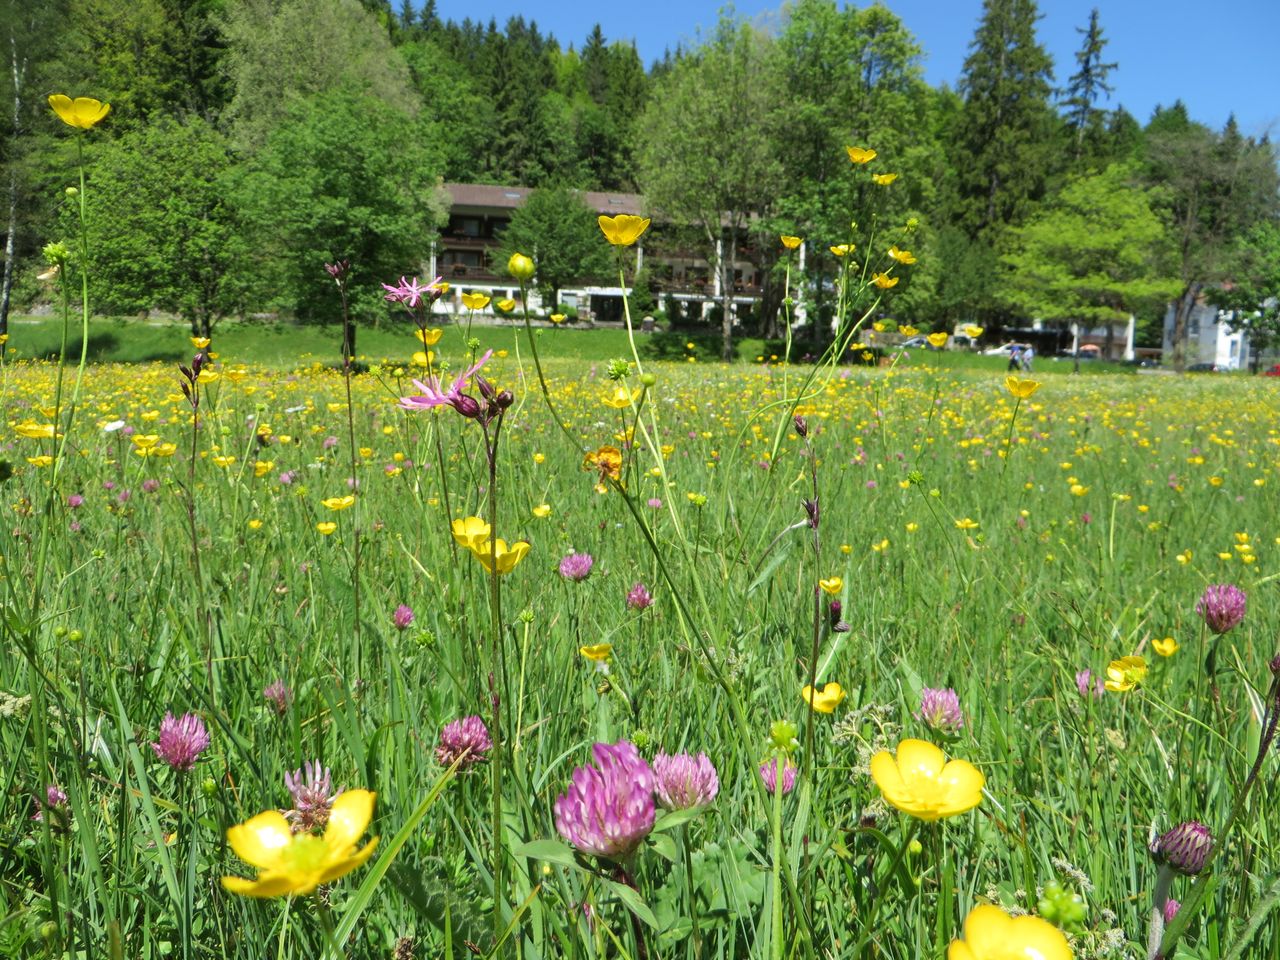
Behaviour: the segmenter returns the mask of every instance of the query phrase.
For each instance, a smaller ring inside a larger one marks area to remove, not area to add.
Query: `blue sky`
[[[1039,38],[1055,61],[1055,80],[1060,86],[1075,69],[1074,55],[1081,40],[1074,28],[1086,26],[1091,8],[1097,6],[1108,43],[1107,59],[1120,65],[1110,78],[1115,90],[1110,106],[1120,103],[1145,124],[1155,106],[1183,99],[1194,119],[1219,128],[1233,110],[1244,132],[1259,135],[1271,128],[1273,139],[1280,138],[1280,56],[1274,47],[1280,34],[1280,3],[1275,0],[1237,0],[1215,3],[1192,0],[1040,0]],[[680,43],[691,44],[716,22],[721,5],[717,0],[644,0],[640,2],[591,4],[569,0],[436,0],[442,18],[504,21],[516,13],[536,21],[542,30],[553,34],[562,44],[579,46],[597,20],[608,39],[634,40],[646,65]],[[887,5],[904,21],[924,50],[923,68],[930,83],[955,85],[982,9],[982,0],[887,0]],[[767,26],[779,24],[781,3],[768,0],[737,0],[736,13]]]

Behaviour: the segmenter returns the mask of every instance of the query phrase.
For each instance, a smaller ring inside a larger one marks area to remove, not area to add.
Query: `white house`
[[[1219,369],[1234,370],[1247,368],[1251,360],[1249,343],[1243,331],[1233,331],[1228,322],[1233,316],[1233,311],[1221,310],[1201,298],[1194,306],[1188,319],[1185,360],[1188,365],[1199,363],[1214,363]],[[1166,359],[1173,355],[1173,338],[1175,319],[1175,305],[1171,303],[1164,318],[1163,346]]]

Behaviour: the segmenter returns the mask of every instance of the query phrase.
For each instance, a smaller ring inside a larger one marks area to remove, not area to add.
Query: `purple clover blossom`
[[[177,772],[188,772],[211,743],[206,727],[199,716],[193,713],[187,713],[176,719],[171,712],[167,712],[161,723],[158,740],[151,745],[157,756]]]
[[[283,715],[288,711],[293,699],[293,694],[290,688],[281,680],[277,679],[262,690],[263,696],[268,702],[278,715]]]
[[[667,755],[660,752],[655,758],[652,765],[655,781],[655,792],[659,803],[667,810],[683,810],[708,805],[715,799],[719,790],[717,771],[705,753],[699,753],[696,757],[688,754]]]
[[[612,745],[597,742],[592,749],[596,767],[583,766],[575,768],[569,789],[557,798],[554,805],[556,829],[564,839],[583,852],[614,860],[626,860],[653,828],[655,816],[654,788],[655,782],[654,772],[630,742],[624,740]]]
[[[636,582],[626,594],[626,608],[634,611],[643,611],[653,604],[652,595],[642,582]]]
[[[483,720],[478,716],[473,715],[448,723],[442,728],[435,754],[438,764],[448,767],[461,758],[460,770],[486,761],[493,744]]]
[[[1207,587],[1196,605],[1196,611],[1214,634],[1221,635],[1227,633],[1243,620],[1246,612],[1246,594],[1235,586],[1228,584],[1212,584]]]
[[[84,496],[77,494],[72,494],[66,497],[66,504],[69,508],[74,509],[81,507],[84,502]]]
[[[1101,676],[1095,677],[1090,669],[1084,669],[1076,673],[1076,685],[1081,697],[1087,699],[1091,697],[1095,699],[1101,699],[1105,693],[1105,684]]]
[[[51,824],[58,827],[65,826],[69,816],[68,796],[62,789],[55,784],[46,785],[44,796],[38,794],[34,797],[36,809],[31,819],[36,822],[44,821],[46,810],[49,814]]]
[[[305,761],[303,767],[284,775],[284,785],[290,792],[293,802],[293,808],[285,812],[295,834],[322,829],[327,823],[333,803],[342,792],[341,788],[334,792],[332,785],[330,770],[318,760]]]
[[[952,737],[964,727],[964,720],[957,693],[952,688],[936,689],[926,687],[921,690],[921,706],[916,717],[932,729]]]
[[[151,493],[156,491],[160,486],[160,482],[154,478],[146,478],[141,485],[141,489],[146,493]]]
[[[562,559],[559,565],[559,572],[562,577],[573,582],[582,582],[588,578],[595,562],[589,553],[570,553]]]
[[[415,617],[413,610],[405,604],[400,604],[395,609],[392,615],[392,620],[393,624],[397,630],[403,631],[413,624]]]
[[[777,770],[782,767],[782,791],[784,796],[794,789],[797,772],[797,767],[782,757],[776,757],[768,760],[760,766],[759,773],[765,787],[771,795],[775,792],[777,785]]]
[[[490,350],[485,352],[474,365],[466,369],[447,389],[443,388],[438,377],[432,376],[425,381],[414,379],[413,384],[421,393],[417,395],[400,398],[399,408],[414,411],[432,409],[439,406],[449,405],[464,416],[473,417],[480,410],[476,401],[462,392],[467,385],[467,381],[485,365],[494,352]]]

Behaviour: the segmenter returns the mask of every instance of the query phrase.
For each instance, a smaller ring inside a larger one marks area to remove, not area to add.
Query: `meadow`
[[[88,366],[70,418],[74,371],[22,358],[4,363],[4,644],[0,646],[1,954],[32,957],[812,957],[942,958],[1152,956],[1231,958],[1280,956],[1276,869],[1276,681],[1280,404],[1263,379],[1036,375],[1039,384],[919,361],[896,369],[540,358],[518,330],[454,393],[447,386],[481,356],[453,326],[403,338],[400,355],[349,378],[318,363],[288,371],[250,365],[217,339],[192,362]],[[410,410],[429,362],[450,401]]]

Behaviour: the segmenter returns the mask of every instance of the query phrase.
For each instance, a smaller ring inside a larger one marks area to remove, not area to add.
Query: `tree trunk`
[[[726,255],[722,246],[719,258],[719,267],[721,275],[722,338],[722,360],[727,363],[733,361],[733,266],[736,254],[737,229],[731,227],[729,232],[728,251]]]
[[[19,58],[15,36],[11,34],[10,39],[13,93],[12,149],[10,158],[9,197],[3,276],[0,282],[0,334],[4,339],[0,341],[0,356],[4,356],[7,345],[8,323],[14,272],[17,252],[16,244],[19,189],[17,166],[18,148],[22,131],[22,97],[27,61]]]
[[[1204,285],[1197,282],[1189,282],[1175,305],[1174,330],[1171,338],[1173,353],[1172,362],[1176,372],[1183,372],[1186,364],[1186,345],[1188,325],[1191,313]]]

